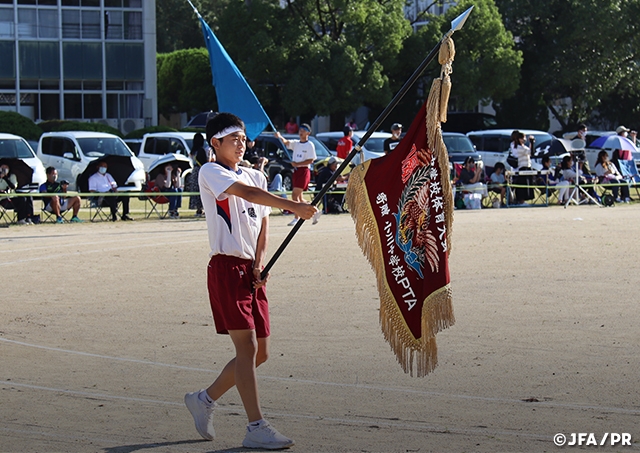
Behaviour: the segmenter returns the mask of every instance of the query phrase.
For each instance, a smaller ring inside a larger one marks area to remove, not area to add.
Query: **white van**
[[[371,136],[367,141],[362,148],[364,157],[363,161],[384,156],[384,141],[392,136],[392,134],[384,132],[373,132]],[[338,141],[344,136],[344,132],[341,131],[337,132],[324,132],[316,134],[316,138],[320,141],[333,153],[335,153]],[[366,134],[366,131],[354,131],[353,134],[352,139],[354,146],[358,143],[361,138]],[[358,153],[351,162],[352,165],[356,165],[360,164],[360,153]]]
[[[65,179],[70,182],[69,191],[77,190],[77,179],[87,167],[90,162],[106,155],[113,155],[130,157],[134,170],[127,180],[125,185],[117,190],[140,191],[146,179],[143,164],[132,152],[120,137],[111,134],[96,132],[73,131],[69,132],[54,132],[44,133],[38,142],[37,155],[46,167],[51,166],[57,168],[59,180]]]
[[[477,153],[481,155],[486,169],[491,172],[494,166],[497,162],[502,162],[508,167],[509,150],[513,129],[498,129],[492,130],[473,131],[466,134],[469,137],[476,148]],[[523,129],[517,129],[526,136],[526,146],[528,146],[528,137],[532,135],[535,139],[535,143],[538,144],[554,139],[552,135],[543,131]],[[532,162],[532,168],[537,170],[541,169],[541,165],[536,162]]]
[[[31,184],[28,186],[28,190],[33,190],[37,191],[40,185],[46,181],[45,169],[41,160],[36,155],[28,142],[21,137],[12,134],[0,133],[0,158],[16,158],[22,160],[31,167],[33,171]]]
[[[164,155],[169,154],[179,154],[190,158],[190,153],[193,146],[193,139],[196,132],[161,132],[159,133],[149,133],[144,135],[137,155],[143,164],[145,171],[149,171],[154,162]]]

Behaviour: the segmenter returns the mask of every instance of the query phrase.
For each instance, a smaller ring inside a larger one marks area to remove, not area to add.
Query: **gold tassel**
[[[441,73],[440,103],[439,114],[439,122],[446,122],[447,120],[448,101],[450,96],[451,86],[451,82],[450,75],[452,71],[452,63],[455,56],[455,48],[453,40],[449,37],[442,44],[439,51],[439,62],[442,66]]]

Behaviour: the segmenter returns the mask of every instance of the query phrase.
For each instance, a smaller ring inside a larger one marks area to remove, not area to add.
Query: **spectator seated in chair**
[[[100,162],[98,165],[98,171],[91,176],[88,181],[89,189],[90,192],[102,193],[106,193],[110,192],[115,193],[118,186],[112,176],[107,171],[109,165],[105,162]],[[117,221],[117,208],[118,202],[122,202],[123,212],[121,218],[124,221],[134,220],[129,215],[129,196],[108,196],[103,198],[102,203],[106,204],[110,209],[111,213],[111,221]]]
[[[46,170],[47,181],[39,187],[39,193],[52,193],[61,194],[49,197],[42,198],[45,205],[44,210],[56,216],[56,223],[64,223],[62,213],[71,209],[73,213],[70,222],[83,222],[78,217],[81,204],[81,200],[79,196],[67,196],[61,195],[66,192],[69,184],[67,180],[57,181],[58,173],[54,167],[50,166]]]
[[[316,191],[321,191],[324,186],[337,170],[339,161],[337,158],[333,156],[329,158],[327,165],[320,170],[316,178]],[[328,213],[340,213],[344,212],[342,207],[344,199],[344,194],[332,194],[328,191],[324,198],[325,212]],[[343,182],[347,180],[348,176],[339,175],[335,182]]]
[[[178,167],[174,169],[171,164],[167,164],[164,169],[164,173],[159,173],[154,182],[154,186],[161,192],[174,192],[178,193],[183,191],[181,179],[182,169]],[[174,196],[166,196],[169,200],[169,218],[179,218],[178,210],[181,206],[181,201],[182,197],[179,195]]]
[[[33,218],[33,202],[31,197],[18,197],[4,198],[4,197],[0,199],[0,204],[6,209],[13,209],[17,215],[17,223],[21,225],[26,224],[32,224],[31,216]],[[8,165],[4,164],[0,166],[0,193],[10,193],[14,192],[18,185],[18,180],[15,174],[12,173]]]
[[[506,187],[505,170],[505,165],[501,162],[497,162],[494,167],[494,172],[490,175],[490,179],[489,190],[495,193],[500,193],[500,205],[505,206]]]
[[[611,189],[616,202],[629,202],[630,198],[629,187],[616,166],[610,161],[606,150],[602,150],[598,154],[596,165],[594,169],[602,184],[604,184],[606,189]],[[622,192],[622,198],[619,197],[620,192]],[[611,186],[607,186],[607,184],[612,184]]]
[[[487,189],[486,185],[482,183],[483,169],[481,165],[477,165],[472,157],[468,156],[465,160],[462,168],[460,172],[459,181],[462,185],[461,189],[463,192],[480,193],[483,197],[487,197]]]

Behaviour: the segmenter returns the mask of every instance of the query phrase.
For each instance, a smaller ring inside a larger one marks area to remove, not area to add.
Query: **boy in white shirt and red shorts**
[[[198,175],[201,197],[206,216],[211,251],[208,269],[208,288],[211,307],[217,332],[229,335],[235,347],[236,356],[225,367],[214,383],[205,389],[185,395],[185,404],[193,416],[197,430],[202,437],[209,440],[214,439],[213,411],[219,398],[235,385],[241,397],[249,421],[243,446],[249,448],[277,449],[290,447],[294,442],[277,431],[262,416],[258,397],[256,367],[268,358],[270,325],[265,286],[268,276],[262,279],[261,273],[266,255],[270,206],[292,211],[300,218],[310,219],[318,210],[310,204],[285,199],[267,192],[267,180],[262,173],[254,169],[237,166],[242,161],[246,147],[245,127],[241,119],[231,113],[220,113],[206,123],[207,140],[216,152],[216,161],[203,165]]]
[[[299,202],[303,202],[303,191],[307,191],[310,182],[311,174],[310,167],[317,157],[314,144],[308,138],[311,133],[311,128],[307,123],[303,123],[299,128],[299,140],[287,140],[278,132],[274,135],[285,144],[287,148],[292,150],[292,165],[295,169],[292,178],[292,199]],[[313,218],[313,224],[317,224],[321,210]],[[292,226],[297,223],[298,217],[294,215],[294,219],[287,225]]]

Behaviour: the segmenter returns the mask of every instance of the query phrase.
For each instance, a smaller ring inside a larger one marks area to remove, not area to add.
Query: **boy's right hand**
[[[302,202],[298,202],[294,212],[296,216],[305,220],[308,220],[313,217],[314,214],[318,212],[317,207],[307,203]]]

